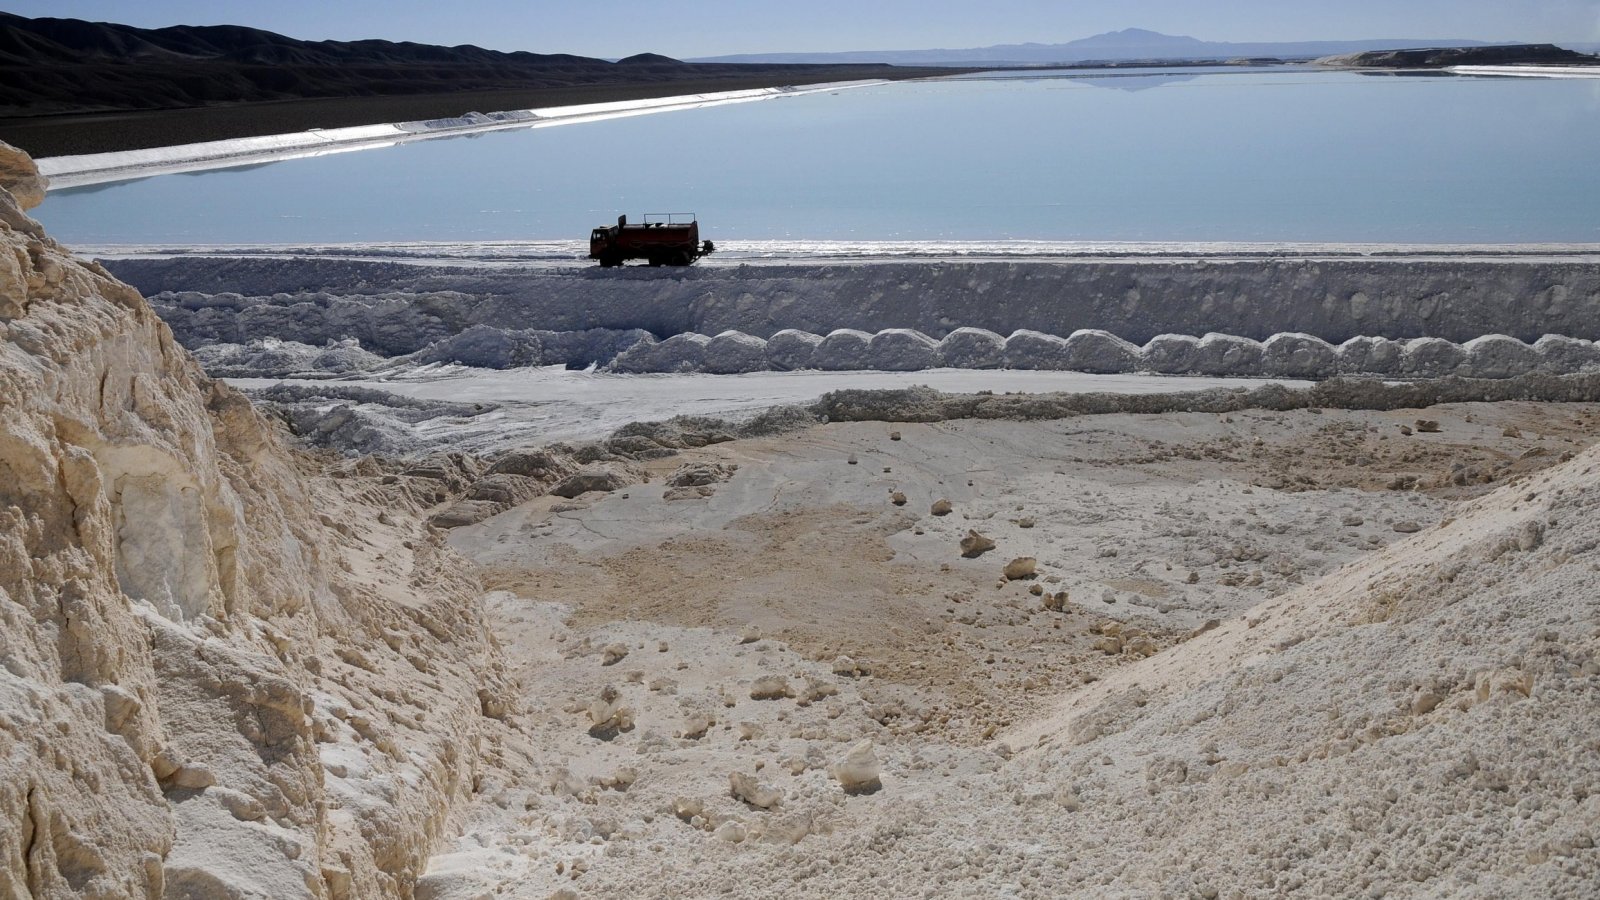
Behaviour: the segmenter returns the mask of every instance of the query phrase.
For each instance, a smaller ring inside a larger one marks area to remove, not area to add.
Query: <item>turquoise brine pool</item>
[[[426,241],[577,239],[621,213],[694,211],[712,239],[1460,242],[1600,242],[1600,81],[1360,74],[1292,69],[1050,75],[1011,73],[910,82],[542,129],[483,134],[241,168],[52,192],[35,214],[62,241],[96,244]]]

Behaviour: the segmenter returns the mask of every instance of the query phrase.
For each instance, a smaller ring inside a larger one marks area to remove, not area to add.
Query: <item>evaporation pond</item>
[[[1139,73],[965,76],[867,87],[561,126],[422,141],[380,149],[53,192],[35,214],[68,244],[443,241],[577,239],[621,213],[697,212],[707,236],[721,239],[1462,242],[1600,242],[1600,81],[1383,75],[1281,68]]]

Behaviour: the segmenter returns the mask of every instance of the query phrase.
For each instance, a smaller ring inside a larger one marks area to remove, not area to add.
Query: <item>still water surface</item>
[[[1600,81],[1373,75],[1297,69],[1269,69],[1071,77],[1000,74],[911,82],[559,127],[446,139],[251,167],[53,192],[35,214],[68,243],[214,243],[576,239],[620,213],[695,211],[712,239],[1466,242],[1600,242]]]

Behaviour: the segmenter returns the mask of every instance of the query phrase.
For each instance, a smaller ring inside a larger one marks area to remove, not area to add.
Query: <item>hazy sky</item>
[[[648,50],[681,57],[747,52],[970,47],[1030,41],[1056,43],[1132,26],[1212,40],[1249,41],[1379,38],[1412,38],[1600,42],[1600,0],[979,0],[786,0],[777,3],[737,0],[259,0],[0,0],[0,10],[26,16],[72,17],[150,27],[178,24],[238,24],[263,28],[303,39],[381,38],[451,45],[468,43],[499,50],[524,50],[615,57]]]

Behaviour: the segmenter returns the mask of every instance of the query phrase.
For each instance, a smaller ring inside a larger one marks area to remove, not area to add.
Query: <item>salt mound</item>
[[[1081,329],[1076,331],[1065,340],[1070,369],[1077,371],[1096,373],[1120,373],[1134,371],[1138,366],[1140,355],[1139,347],[1106,331],[1094,329]]]
[[[1539,354],[1531,347],[1521,341],[1505,335],[1485,335],[1467,342],[1461,347],[1467,356],[1467,370],[1473,378],[1511,378],[1537,370],[1541,362]]]
[[[530,330],[503,330],[484,325],[474,325],[460,332],[433,343],[410,357],[411,361],[422,363],[453,363],[480,368],[505,369],[541,365],[542,343],[536,333]]]
[[[853,329],[838,329],[829,333],[815,349],[811,362],[812,367],[829,371],[862,370],[870,368],[870,352],[872,336],[864,332]]]
[[[1199,339],[1191,335],[1163,334],[1151,339],[1145,346],[1141,352],[1142,361],[1145,368],[1160,374],[1184,374],[1193,371],[1199,354]]]
[[[1312,335],[1301,333],[1281,333],[1270,336],[1262,345],[1263,374],[1279,377],[1319,379],[1332,376],[1337,370],[1337,357],[1334,348],[1325,341]]]
[[[356,341],[331,342],[327,347],[316,347],[296,342],[267,339],[241,344],[226,343],[209,345],[195,350],[195,356],[208,373],[216,377],[321,377],[350,374],[372,370],[383,364],[381,358],[362,349]]]
[[[1005,338],[995,332],[980,328],[962,327],[954,330],[939,342],[938,353],[942,365],[947,367],[979,369],[998,368],[1004,361]]]
[[[1416,338],[1405,342],[1402,356],[1401,369],[1403,374],[1419,377],[1441,377],[1459,373],[1466,362],[1466,353],[1458,344],[1439,338]]]
[[[823,339],[818,335],[793,329],[784,329],[773,334],[767,341],[766,350],[768,360],[774,370],[781,371],[789,371],[809,368],[813,367],[813,357],[817,348]]]
[[[1600,346],[1591,341],[1553,334],[1545,334],[1532,345],[1541,360],[1541,370],[1554,374],[1574,373],[1588,370],[1600,364]]]
[[[869,349],[869,368],[882,371],[915,371],[937,367],[939,363],[937,342],[921,332],[909,329],[888,329],[879,332],[871,338]]]
[[[1590,744],[1600,705],[1600,604],[1587,563],[1600,530],[1600,448],[1466,506],[1453,519],[1255,608],[1243,617],[1123,669],[1070,697],[1054,714],[1005,736],[1011,746],[1027,747],[1010,782],[1043,798],[1011,812],[1021,834],[1058,822],[1065,797],[1078,833],[1095,835],[1064,878],[1096,877],[1100,891],[1119,894],[1172,889],[1204,896],[1242,884],[1333,897],[1360,889],[1430,895],[1580,896],[1600,877],[1591,824],[1600,816],[1600,764]],[[1160,834],[1160,853],[1150,854],[1150,835]],[[1134,857],[1141,866],[1113,866]]]
[[[616,371],[626,373],[688,372],[702,371],[705,363],[705,349],[711,339],[703,335],[683,332],[658,343],[640,341],[618,356],[611,366]]]
[[[1337,348],[1337,369],[1340,374],[1394,375],[1401,371],[1404,346],[1401,342],[1382,337],[1359,336],[1346,341]]]
[[[1194,362],[1194,371],[1207,375],[1247,375],[1259,373],[1262,367],[1264,352],[1261,344],[1248,338],[1208,332],[1199,342]]]
[[[1014,332],[1006,339],[1004,353],[1006,367],[1014,369],[1043,370],[1068,370],[1071,365],[1070,349],[1065,339],[1035,331],[1023,329]]]
[[[737,374],[764,370],[769,367],[766,350],[767,342],[759,338],[736,331],[725,331],[708,341],[705,347],[704,371],[716,374]]]

